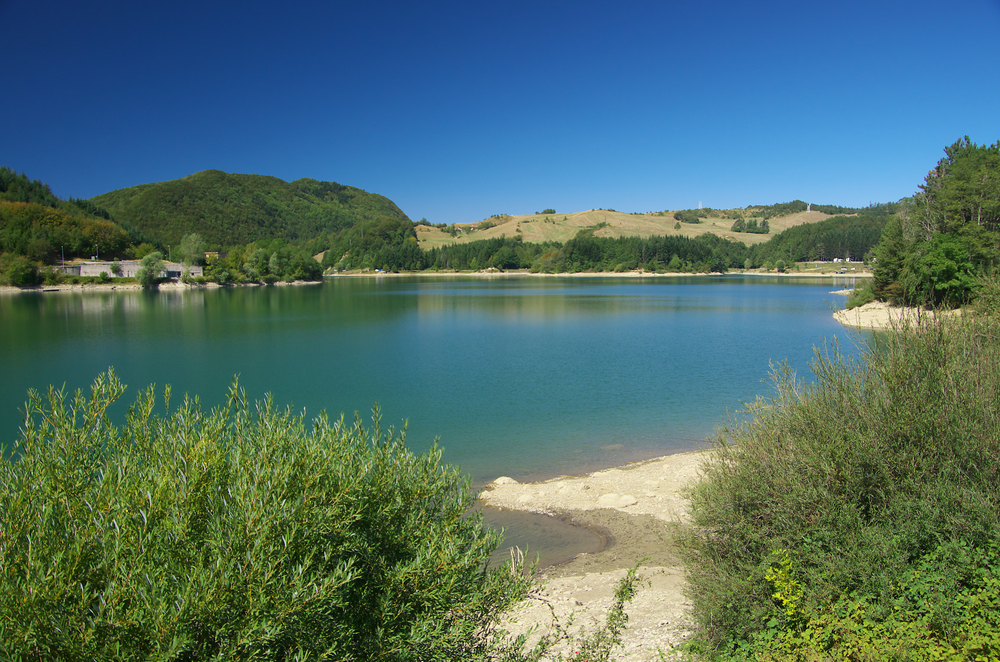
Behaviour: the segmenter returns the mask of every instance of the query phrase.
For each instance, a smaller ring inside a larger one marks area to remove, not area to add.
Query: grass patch
[[[794,226],[822,221],[831,216],[818,212],[803,212],[768,219],[772,233],[764,235],[731,232],[732,220],[720,217],[718,211],[713,210],[697,224],[684,224],[680,232],[674,229],[676,222],[672,212],[632,214],[610,210],[594,209],[589,211],[549,215],[504,215],[492,220],[496,223],[485,229],[478,229],[478,223],[460,224],[468,230],[475,226],[477,231],[466,231],[454,236],[439,228],[428,226],[416,226],[419,245],[426,250],[455,243],[464,243],[503,236],[512,237],[519,233],[525,242],[542,243],[549,241],[565,242],[573,238],[579,230],[605,223],[605,227],[598,228],[597,236],[617,237],[630,236],[645,237],[674,235],[679,234],[693,238],[702,234],[710,233],[740,241],[748,245],[766,242],[777,233]]]

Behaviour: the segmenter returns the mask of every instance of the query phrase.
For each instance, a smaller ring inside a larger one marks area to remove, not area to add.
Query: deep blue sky
[[[189,2],[0,0],[3,99],[0,103],[0,164],[47,182],[60,197],[86,197],[141,183],[174,179],[205,169],[335,181],[389,196],[412,218],[451,223],[476,221],[495,213],[530,213],[549,207],[568,212],[598,207],[643,211],[709,206],[720,208],[793,200],[860,206],[910,196],[947,145],[966,135],[979,144],[1000,140],[1000,0],[795,2],[603,2],[469,2]]]

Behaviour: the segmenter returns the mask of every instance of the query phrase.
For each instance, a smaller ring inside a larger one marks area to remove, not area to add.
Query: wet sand
[[[627,609],[630,624],[624,635],[623,651],[629,660],[659,660],[659,651],[667,652],[689,636],[684,570],[674,544],[678,532],[688,521],[687,503],[682,490],[696,479],[706,452],[680,453],[580,476],[563,477],[536,483],[519,483],[503,476],[487,486],[480,499],[487,506],[559,516],[603,535],[606,547],[600,552],[579,554],[568,562],[544,569],[539,576],[546,588],[516,613],[510,624],[511,632],[522,632],[537,624],[544,632],[554,613],[562,621],[575,612],[575,624],[590,629],[603,622],[619,580],[635,565],[650,584],[642,586]]]

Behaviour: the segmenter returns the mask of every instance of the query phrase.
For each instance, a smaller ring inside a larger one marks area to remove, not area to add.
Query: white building
[[[113,278],[117,277],[112,270],[112,262],[91,260],[69,263],[61,267],[65,274],[79,276],[96,277],[104,273]],[[192,277],[199,277],[204,275],[203,267],[194,265],[185,265],[164,260],[164,270],[160,273],[160,278],[179,278],[186,274]],[[117,263],[121,268],[120,277],[135,278],[141,266],[138,260],[122,260]]]

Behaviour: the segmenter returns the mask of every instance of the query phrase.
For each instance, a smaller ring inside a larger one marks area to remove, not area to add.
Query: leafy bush
[[[977,562],[937,562],[936,556],[958,548],[995,555],[1000,519],[996,501],[1000,482],[1000,322],[986,316],[969,316],[950,321],[924,319],[912,332],[900,329],[876,335],[858,360],[843,357],[835,348],[815,358],[813,383],[803,383],[785,368],[775,372],[776,396],[748,405],[746,420],[731,422],[720,434],[717,453],[691,496],[696,532],[689,549],[692,591],[705,649],[738,659],[898,659],[891,639],[873,640],[874,653],[852,657],[810,648],[817,642],[801,640],[862,622],[844,610],[862,604],[865,623],[932,623],[924,610],[935,606],[905,597],[923,563],[937,563],[935,573],[971,571]],[[998,584],[988,577],[978,584],[961,583],[957,590],[968,591],[969,611],[949,617],[950,631],[914,626],[899,636],[930,639],[960,649],[973,639],[996,655],[996,643],[983,641],[984,613],[976,604],[995,605]],[[789,557],[783,586],[776,582],[775,549]],[[785,598],[794,593],[793,583],[803,591],[790,615]],[[779,640],[793,647],[778,656],[770,645]]]
[[[855,287],[848,296],[845,308],[849,310],[862,306],[875,300],[876,296],[873,285],[869,280]]]
[[[47,285],[55,285],[63,282],[65,274],[61,270],[51,267],[49,267],[43,270],[43,282]]]
[[[1000,314],[1000,274],[994,274],[980,278],[977,284],[977,294],[974,305],[975,309],[982,314],[989,315],[995,315]]]
[[[152,386],[142,391],[119,427],[106,414],[125,389],[111,370],[95,381],[88,396],[49,390],[45,397],[30,392],[24,431],[11,461],[0,462],[0,656],[4,659],[121,660],[290,659],[483,659],[501,639],[496,629],[497,616],[525,594],[530,582],[509,566],[490,570],[486,564],[500,537],[467,512],[476,495],[456,470],[441,464],[439,448],[416,456],[404,446],[404,432],[382,431],[376,408],[372,429],[321,415],[308,428],[302,417],[274,407],[270,399],[254,403],[234,383],[225,406],[207,412],[187,397],[172,411],[169,386],[163,391],[162,416]]]
[[[149,288],[156,284],[160,279],[161,274],[164,268],[163,255],[158,252],[153,252],[144,256],[140,261],[140,268],[137,270],[136,277],[139,283],[145,288]]]
[[[872,616],[885,612],[870,598],[841,596],[823,611],[800,619],[799,627],[764,630],[746,650],[754,659],[784,662],[814,660],[819,652],[823,658],[859,662],[873,660],[909,660],[914,662],[1000,659],[1000,547],[994,544],[984,549],[958,543],[941,547],[920,559],[905,578],[892,587],[886,597],[893,609],[882,618]]]
[[[0,254],[0,283],[20,287],[28,287],[36,285],[42,282],[43,278],[35,264],[25,257],[8,253]]]

